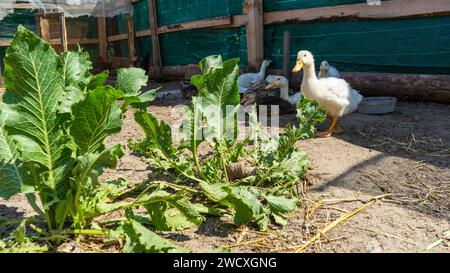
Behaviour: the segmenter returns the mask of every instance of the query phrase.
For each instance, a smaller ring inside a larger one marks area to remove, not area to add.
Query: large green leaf
[[[222,110],[228,105],[235,105],[239,104],[240,99],[238,91],[237,79],[239,75],[239,69],[237,65],[239,58],[228,60],[222,63],[222,67],[216,64],[208,69],[208,72],[202,75],[206,80],[201,84],[197,82],[193,82],[199,90],[199,94],[202,99],[202,103],[206,106],[210,105],[219,106]]]
[[[23,178],[24,174],[21,168],[22,163],[17,160],[19,153],[15,144],[14,140],[8,136],[3,127],[5,115],[2,113],[0,113],[0,197],[8,199],[12,196],[17,193],[22,192],[22,189],[24,180]]]
[[[118,70],[117,74],[116,85],[117,89],[123,91],[125,96],[138,96],[139,92],[142,87],[147,85],[148,77],[149,76],[145,75],[145,70],[138,68],[132,67],[130,68],[122,68]]]
[[[77,51],[78,52],[71,51],[67,51],[62,57],[62,61],[63,67],[62,72],[63,82],[65,87],[76,85],[74,86],[78,86],[81,82],[85,80],[88,73],[92,68],[92,63],[87,52]]]
[[[95,152],[102,148],[104,139],[110,135],[120,131],[122,126],[122,112],[116,102],[121,96],[121,92],[110,87],[100,87],[88,93],[86,99],[72,106],[72,110],[74,119],[70,132],[79,148],[79,153]]]
[[[43,203],[47,206],[66,197],[67,190],[70,185],[69,179],[71,168],[74,161],[73,156],[73,149],[70,138],[65,134],[64,127],[68,115],[60,115],[57,110],[65,96],[60,59],[51,46],[43,41],[29,30],[20,26],[4,58],[6,70],[5,76],[6,92],[3,98],[7,115],[5,123],[5,129],[9,136],[15,136],[20,152],[20,159],[25,162],[30,172],[34,177],[35,184],[42,192],[41,197],[44,197]]]
[[[126,242],[124,248],[124,252],[129,253],[167,253],[165,252],[174,253],[182,253],[191,252],[187,249],[183,248],[176,245],[170,241],[159,236],[155,233],[151,231],[141,224],[135,220],[134,215],[129,211],[127,214],[128,221],[123,224],[123,230],[126,238]]]
[[[149,148],[155,148],[160,150],[166,159],[174,159],[176,151],[173,146],[172,135],[171,129],[169,125],[163,121],[158,122],[158,120],[151,114],[141,110],[139,110],[134,113],[135,120],[141,127],[143,130],[150,146]]]

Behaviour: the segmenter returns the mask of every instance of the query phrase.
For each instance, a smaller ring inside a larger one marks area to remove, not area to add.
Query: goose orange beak
[[[292,72],[296,73],[301,71],[304,65],[302,61],[301,60],[297,60],[296,66],[293,68]]]

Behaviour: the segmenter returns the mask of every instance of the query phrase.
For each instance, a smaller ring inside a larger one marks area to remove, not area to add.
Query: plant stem
[[[55,235],[67,235],[71,234],[76,235],[90,235],[101,236],[105,236],[109,235],[109,231],[108,230],[88,229],[74,229],[72,230],[52,230],[50,233],[50,234]]]
[[[183,186],[168,182],[164,181],[155,181],[155,183],[157,183],[165,185],[172,188],[180,190],[184,190],[193,193],[199,193],[199,191],[193,188],[187,186]]]

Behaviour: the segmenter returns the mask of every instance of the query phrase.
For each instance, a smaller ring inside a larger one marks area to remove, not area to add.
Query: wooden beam
[[[60,16],[61,30],[61,35],[60,39],[61,43],[61,52],[63,53],[67,51],[68,50],[68,46],[67,33],[66,22],[64,13],[63,12]]]
[[[162,70],[161,72],[162,65],[159,39],[158,30],[157,16],[156,1],[154,0],[148,0],[149,20],[150,28],[151,32],[152,46],[152,61],[153,59],[152,65],[154,73],[156,79],[160,79],[162,75]],[[150,71],[150,66],[149,69]]]
[[[122,33],[124,34],[119,34],[111,36],[108,37],[108,42],[114,42],[123,40],[127,40],[128,38],[128,33]]]
[[[160,27],[158,28],[158,32],[159,34],[179,31],[193,29],[205,28],[210,27],[215,27],[229,25],[233,22],[231,16],[222,16],[224,17],[219,17],[211,19],[199,20],[185,23],[169,25]]]
[[[283,76],[287,78],[289,78],[291,70],[290,65],[291,45],[291,36],[289,31],[284,31],[283,36]]]
[[[44,41],[50,42],[51,41],[50,30],[50,24],[49,19],[47,19],[43,17],[39,17],[39,23],[40,35]]]
[[[259,66],[263,60],[264,56],[263,26],[263,0],[245,0],[244,5],[244,15],[246,19],[247,35],[248,64],[250,69],[257,70]]]
[[[136,60],[135,38],[134,23],[133,24],[132,12],[132,5],[131,0],[126,0],[126,6],[127,10],[126,19],[128,39],[128,43],[129,57],[133,64]]]
[[[107,34],[106,13],[106,10],[104,0],[102,0],[101,6],[102,12],[102,16],[97,18],[98,28],[98,34],[99,54],[99,58],[106,60],[108,56],[107,55],[107,46],[108,41]]]
[[[71,38],[66,40],[68,45],[85,44],[99,44],[99,40],[96,38]],[[54,45],[61,45],[61,39],[51,39],[51,44]]]
[[[390,19],[423,16],[435,14],[450,14],[450,0],[392,0],[390,1],[382,1],[380,5],[369,5],[366,3],[335,6],[304,9],[269,12],[264,14],[264,24],[294,23],[336,18],[344,18],[375,19]]]
[[[157,28],[159,34],[179,31],[186,30],[204,28],[212,27],[215,28],[226,28],[233,27],[233,16],[225,16],[221,17],[218,17],[210,19],[200,20],[184,23],[165,26]],[[144,30],[136,31],[136,37],[140,37],[151,36],[151,29],[146,29]],[[242,25],[244,25],[243,23],[242,21]]]

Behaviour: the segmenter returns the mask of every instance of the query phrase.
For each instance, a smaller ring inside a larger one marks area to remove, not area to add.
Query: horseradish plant
[[[126,105],[131,104],[138,105],[152,99],[154,91],[140,97],[138,93],[143,81],[147,80],[144,72],[131,69],[119,72],[120,79],[117,89],[104,84],[109,74],[104,72],[94,76],[90,72],[92,64],[87,53],[80,50],[75,52],[67,52],[59,56],[50,45],[26,29],[20,26],[7,52],[4,60],[6,71],[4,76],[6,88],[0,110],[0,197],[9,198],[17,193],[25,194],[30,204],[46,221],[49,229],[62,229],[67,223],[76,228],[87,228],[92,218],[102,212],[98,207],[100,201],[106,201],[122,193],[125,188],[119,182],[107,184],[101,182],[98,178],[106,168],[114,168],[123,153],[120,146],[105,147],[104,140],[109,136],[120,131],[122,126],[123,114],[116,100],[123,98]],[[133,77],[134,81],[129,79],[130,73],[140,77]]]
[[[305,154],[293,146],[297,140],[313,137],[315,130],[315,124],[324,120],[325,112],[317,107],[317,103],[303,98],[298,106],[299,127],[289,126],[283,135],[267,139],[253,139],[254,146],[249,146],[249,138],[239,141],[236,115],[239,105],[239,96],[237,83],[238,71],[238,59],[233,59],[223,62],[220,56],[210,56],[199,62],[203,74],[193,77],[191,81],[199,90],[199,96],[193,98],[192,103],[184,115],[187,119],[180,129],[186,138],[178,146],[174,143],[170,126],[163,121],[158,121],[152,114],[142,110],[135,111],[135,119],[145,132],[146,138],[139,142],[130,141],[131,148],[144,155],[154,168],[172,176],[173,183],[161,183],[162,187],[168,187],[178,193],[182,192],[188,200],[206,206],[211,214],[230,213],[234,216],[234,221],[237,225],[254,223],[262,230],[266,230],[271,218],[279,225],[287,224],[288,213],[294,211],[299,201],[296,184],[303,176],[309,165]],[[153,204],[148,209],[155,227],[160,230],[174,230],[184,228],[192,218],[184,217],[177,221],[168,222],[171,206],[164,206]],[[230,170],[230,166],[246,160],[251,162],[250,171],[245,176],[238,177]],[[213,152],[211,156],[200,160],[197,147],[204,144]]]

